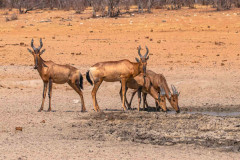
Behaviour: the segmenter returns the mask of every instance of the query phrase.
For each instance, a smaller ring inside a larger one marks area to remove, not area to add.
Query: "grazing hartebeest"
[[[79,95],[81,99],[82,105],[81,111],[85,111],[86,110],[83,97],[83,93],[82,93],[81,89],[83,89],[83,78],[79,70],[76,68],[72,66],[68,65],[63,65],[55,64],[54,62],[50,61],[44,61],[41,57],[45,50],[40,51],[43,45],[42,40],[41,38],[40,41],[40,46],[37,48],[35,48],[33,43],[33,39],[32,38],[31,45],[33,51],[28,48],[28,51],[33,55],[34,59],[34,64],[35,62],[34,69],[38,70],[39,74],[42,79],[44,84],[43,93],[42,105],[38,111],[41,112],[43,109],[45,99],[47,90],[48,82],[49,84],[49,93],[48,91],[49,99],[49,106],[48,111],[51,111],[51,107],[52,87],[52,83],[63,84],[67,82]]]
[[[122,106],[124,110],[127,110],[125,104],[125,96],[126,84],[128,80],[136,76],[142,72],[145,77],[146,71],[147,61],[149,57],[148,54],[149,51],[147,47],[146,48],[147,52],[143,57],[140,52],[141,48],[139,45],[138,51],[139,57],[140,55],[140,60],[136,57],[137,63],[128,61],[130,60],[111,61],[101,62],[94,65],[87,71],[86,76],[86,77],[88,81],[91,85],[95,84],[92,90],[92,94],[94,109],[96,111],[100,111],[96,98],[96,93],[99,87],[103,81],[110,82],[121,81],[122,87],[122,93],[123,97]]]
[[[178,104],[178,97],[180,93],[179,93],[175,87],[176,86],[171,85],[173,93],[173,95],[171,92],[168,86],[167,82],[165,78],[162,74],[157,74],[154,72],[150,70],[147,70],[146,75],[146,76],[150,78],[151,82],[151,83],[155,89],[159,93],[160,91],[160,96],[161,102],[166,103],[165,96],[167,96],[166,97],[171,105],[176,111],[178,114],[180,111]],[[143,92],[143,105],[145,105],[146,104],[148,108],[148,105],[146,99],[147,92]],[[129,105],[130,107],[133,98],[137,91],[137,90],[133,92],[132,95]],[[163,94],[166,95],[161,97],[162,92],[161,94],[162,91],[167,92]],[[158,107],[158,103],[156,101],[156,108]],[[163,107],[162,109],[165,111]],[[160,86],[162,87],[159,87]],[[167,108],[166,109],[167,111]]]
[[[164,89],[166,93],[166,97],[171,105],[175,110],[178,114],[180,111],[178,103],[178,97],[180,93],[179,93],[174,85],[171,85],[172,91],[173,92],[172,94],[168,86],[166,79],[162,74],[158,74],[150,70],[147,70],[147,75],[151,80],[151,82],[154,88],[159,92],[160,92],[160,90],[159,86],[162,86]]]
[[[126,97],[126,102],[128,106],[128,108],[131,108],[131,103],[133,98],[136,93],[137,91],[138,93],[138,111],[140,111],[141,96],[141,92],[150,94],[156,101],[161,108],[165,111],[167,111],[166,104],[165,96],[165,92],[163,88],[161,88],[160,97],[159,95],[155,88],[152,86],[150,78],[148,76],[144,77],[143,74],[139,74],[139,75],[133,78],[129,79],[127,83],[126,91],[127,93],[128,88],[133,89],[135,89],[130,100],[130,102],[129,104]],[[145,103],[146,99],[143,99],[143,110],[145,110]],[[122,100],[122,88],[121,88],[119,93]]]

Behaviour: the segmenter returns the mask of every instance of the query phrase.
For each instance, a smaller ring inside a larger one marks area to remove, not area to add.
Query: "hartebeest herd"
[[[93,102],[94,109],[97,113],[101,111],[96,99],[96,93],[100,86],[103,81],[109,82],[113,82],[120,81],[121,83],[120,95],[124,111],[131,108],[132,99],[137,92],[138,94],[138,111],[140,111],[141,95],[142,93],[143,103],[143,109],[148,106],[146,99],[147,94],[149,94],[155,99],[156,105],[156,109],[161,108],[164,112],[168,111],[166,104],[166,98],[170,104],[178,114],[180,111],[178,104],[178,99],[179,93],[175,86],[171,85],[172,93],[168,86],[167,82],[165,78],[162,74],[158,74],[150,70],[147,70],[147,62],[149,58],[149,51],[146,46],[146,52],[143,56],[141,53],[141,48],[139,45],[138,50],[138,54],[141,59],[136,58],[136,62],[132,62],[126,59],[117,61],[112,61],[100,62],[95,64],[87,71],[86,76],[87,81],[93,86],[92,93],[91,91]],[[40,45],[37,49],[32,38],[31,45],[33,50],[27,49],[33,55],[34,59],[34,69],[37,69],[41,78],[42,78],[44,86],[43,89],[43,95],[41,107],[38,111],[40,112],[43,110],[44,104],[45,99],[48,86],[49,86],[48,97],[49,95],[49,106],[48,111],[51,111],[51,105],[52,89],[53,83],[61,84],[68,83],[79,95],[81,100],[82,106],[81,110],[82,112],[86,111],[83,95],[82,88],[83,90],[83,77],[79,70],[73,66],[67,65],[60,65],[55,63],[51,61],[45,61],[40,57],[45,51],[45,49],[41,50],[43,46],[42,39],[40,39]],[[127,101],[126,94],[128,88],[134,89],[130,102]],[[127,104],[127,109],[125,104]]]

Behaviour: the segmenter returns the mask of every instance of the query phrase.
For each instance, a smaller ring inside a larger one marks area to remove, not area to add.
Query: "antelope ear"
[[[43,67],[49,67],[47,65],[43,63]]]
[[[27,49],[32,55],[33,55],[32,49],[31,51],[28,47]]]
[[[138,63],[141,61],[137,58],[135,58]]]
[[[169,98],[171,98],[171,93],[169,91]]]
[[[147,56],[146,60],[150,59],[149,58],[149,56]]]
[[[46,50],[47,49],[43,49],[40,53],[41,56]]]

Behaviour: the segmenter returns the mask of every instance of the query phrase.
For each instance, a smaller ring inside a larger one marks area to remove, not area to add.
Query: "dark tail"
[[[81,73],[80,74],[80,81],[79,85],[82,90],[83,88],[83,77]]]
[[[89,75],[89,69],[86,74],[86,78],[88,82],[92,85],[93,85],[93,83]]]
[[[75,83],[78,88],[79,89],[83,89],[83,77],[81,73],[80,73],[79,77],[80,75],[79,80],[76,79]]]

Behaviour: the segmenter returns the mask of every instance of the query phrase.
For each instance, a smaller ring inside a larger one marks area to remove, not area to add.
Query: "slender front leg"
[[[141,97],[141,88],[140,88],[137,90],[138,94],[138,111],[140,111]]]
[[[122,106],[125,112],[127,109],[125,105],[126,95],[126,80],[124,77],[121,81],[122,85],[122,96],[123,94],[122,102]]]
[[[131,105],[133,98],[137,92],[139,90],[135,90],[132,94],[130,101],[127,105],[128,105],[128,109],[131,109]]]
[[[142,93],[143,101],[143,110],[145,110],[146,98],[146,94],[144,93]]]
[[[47,90],[48,82],[44,82],[43,93],[42,103],[40,109],[37,111],[40,112],[43,110],[46,94]]]
[[[160,108],[159,107],[158,103],[159,102],[155,101],[156,109]]]
[[[148,105],[146,97],[147,97],[147,93],[144,93],[145,99],[145,103],[147,108],[149,108],[149,105]]]
[[[96,97],[97,89],[98,91],[99,87],[101,84],[103,80],[104,79],[100,79],[98,82],[94,83],[94,87],[93,87],[92,91],[91,95],[92,94],[93,103],[94,107],[94,109],[96,112],[100,112],[100,109],[97,102]]]
[[[51,110],[51,104],[52,90],[52,79],[49,79],[49,90],[48,94],[49,98],[49,105],[48,112],[52,111]]]

